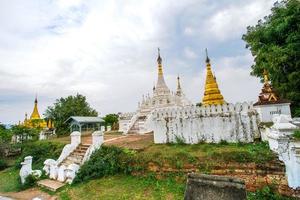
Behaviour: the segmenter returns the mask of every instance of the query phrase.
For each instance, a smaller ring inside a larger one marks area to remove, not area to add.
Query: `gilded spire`
[[[160,48],[158,48],[158,56],[157,60],[158,66],[158,73],[159,77],[161,75],[163,75],[162,64],[162,59],[160,55]]]
[[[206,71],[207,69],[205,88],[203,100],[203,105],[221,104],[225,103],[224,99],[218,87],[215,76],[213,74],[211,69],[210,60],[208,56],[207,49],[206,50]]]
[[[267,70],[265,69],[264,68],[263,75],[265,85],[267,83],[269,83],[269,75]]]
[[[179,96],[183,95],[182,94],[181,86],[180,82],[180,78],[178,74],[177,79],[177,89],[176,94]]]
[[[38,110],[38,104],[37,95],[35,98],[34,104],[34,108],[32,113],[30,119],[40,119],[40,116]]]
[[[157,60],[158,66],[158,76],[157,83],[155,88],[156,94],[165,94],[170,93],[170,91],[167,86],[165,82],[163,74],[162,59],[160,55],[160,50],[158,47],[158,56]]]

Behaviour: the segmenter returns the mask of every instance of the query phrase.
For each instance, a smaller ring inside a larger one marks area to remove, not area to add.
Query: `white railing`
[[[90,146],[87,150],[82,160],[81,165],[85,163],[90,157],[94,151],[100,148],[104,141],[103,135],[103,131],[95,131],[92,135],[92,145],[90,145]]]

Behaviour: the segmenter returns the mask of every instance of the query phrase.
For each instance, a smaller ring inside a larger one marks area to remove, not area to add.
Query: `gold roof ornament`
[[[260,94],[259,93],[258,102],[255,103],[254,106],[257,105],[277,104],[284,103],[290,103],[290,101],[284,99],[280,99],[279,95],[277,93],[270,83],[268,70],[264,69],[263,74],[264,84]]]
[[[225,102],[223,97],[218,87],[217,80],[216,82],[216,78],[213,74],[211,68],[210,60],[208,56],[207,49],[206,50],[206,72],[207,70],[206,78],[204,96],[202,102],[203,105],[213,105],[224,104]]]

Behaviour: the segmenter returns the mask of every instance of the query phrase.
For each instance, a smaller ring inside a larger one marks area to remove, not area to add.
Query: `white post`
[[[97,149],[98,148],[102,145],[104,141],[103,132],[101,131],[95,131],[92,135],[92,142],[93,146]]]
[[[270,148],[274,151],[278,153],[279,159],[283,161],[286,167],[286,174],[288,181],[288,186],[294,189],[300,187],[300,141],[294,140],[291,136],[295,130],[299,129],[298,127],[292,124],[290,116],[284,115],[278,115],[273,117],[274,124],[271,128],[271,132],[267,134]]]
[[[75,145],[76,146],[80,144],[81,142],[81,133],[79,131],[75,131],[70,134],[71,138],[71,145]]]

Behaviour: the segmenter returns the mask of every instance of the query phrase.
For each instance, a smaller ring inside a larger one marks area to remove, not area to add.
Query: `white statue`
[[[55,179],[53,180],[57,179],[58,171],[58,167],[56,163],[52,165],[50,165],[50,171],[49,169],[50,176],[49,174],[50,179]]]
[[[32,156],[28,156],[24,158],[24,162],[21,163],[22,166],[19,174],[21,178],[21,183],[24,184],[25,182],[25,180],[31,173],[34,177],[38,178],[41,176],[42,172],[39,170],[32,170]]]
[[[70,164],[66,170],[65,169],[66,173],[66,179],[67,177],[66,183],[67,181],[70,185],[71,184],[76,175],[76,174],[78,171],[80,167],[80,166],[76,164]]]
[[[50,173],[50,168],[52,165],[56,165],[57,164],[55,160],[51,159],[47,159],[46,161],[45,159],[43,170],[45,171],[46,175],[49,175]]]
[[[63,165],[58,168],[58,173],[57,180],[61,182],[64,182],[66,178],[66,174],[65,173],[66,167]]]

